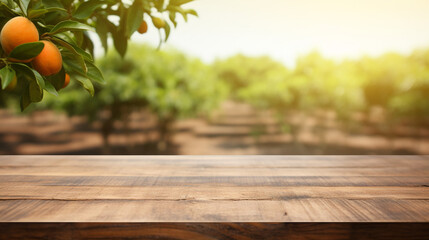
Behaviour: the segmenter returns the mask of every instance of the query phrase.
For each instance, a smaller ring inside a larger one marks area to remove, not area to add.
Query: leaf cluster
[[[7,98],[20,98],[21,111],[34,102],[40,102],[44,97],[45,91],[57,97],[64,84],[66,73],[70,76],[72,81],[79,83],[92,97],[95,92],[96,85],[104,85],[105,81],[102,73],[94,62],[94,37],[89,32],[95,32],[107,53],[109,47],[108,39],[112,38],[114,47],[119,54],[124,57],[128,47],[128,42],[131,36],[145,19],[157,17],[162,18],[167,15],[170,22],[166,21],[164,27],[157,30],[164,32],[164,37],[160,38],[160,43],[166,41],[170,34],[171,26],[177,27],[176,14],[181,14],[186,21],[189,14],[197,16],[196,11],[189,9],[184,9],[183,5],[191,1],[180,1],[174,0],[167,2],[160,0],[139,0],[128,1],[104,0],[0,0],[0,27],[2,28],[5,23],[16,16],[23,16],[31,20],[35,25],[40,35],[40,39],[50,41],[58,47],[62,56],[62,68],[59,73],[48,77],[42,76],[32,67],[31,63],[23,63],[18,61],[36,57],[44,47],[43,42],[35,42],[23,44],[17,47],[8,55],[0,51],[0,74],[2,89],[4,90],[16,76],[18,82],[17,87],[11,92],[7,91],[0,91],[0,102]]]
[[[151,110],[160,119],[173,119],[190,117],[202,114],[209,114],[227,95],[226,86],[216,78],[214,70],[197,59],[190,58],[175,50],[158,51],[148,46],[131,45],[132,51],[123,59],[111,52],[99,60],[100,67],[105,74],[107,84],[97,88],[94,98],[80,96],[76,88],[66,89],[60,98],[50,98],[38,108],[53,109],[64,111],[70,115],[83,115],[93,119],[99,118],[104,111],[113,107],[133,107],[139,109],[146,108]]]

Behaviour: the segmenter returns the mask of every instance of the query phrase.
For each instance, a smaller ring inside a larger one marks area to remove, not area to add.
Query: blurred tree
[[[291,133],[295,144],[297,140],[297,135],[306,114],[316,116],[318,124],[314,128],[322,143],[322,151],[325,140],[325,130],[328,126],[328,112],[334,110],[336,118],[347,132],[355,125],[362,125],[362,122],[356,122],[353,117],[357,112],[364,111],[368,120],[372,109],[378,108],[383,110],[383,116],[378,118],[376,125],[392,143],[396,124],[401,118],[412,119],[419,126],[426,122],[429,111],[429,51],[416,51],[408,57],[398,54],[390,53],[377,57],[364,57],[360,59],[337,62],[327,59],[315,51],[297,59],[296,66],[291,72],[280,64],[266,57],[257,58],[240,55],[221,61],[216,62],[214,66],[220,78],[231,87],[232,98],[249,103],[258,108],[269,109],[274,112],[278,120],[280,128],[283,132]],[[295,121],[291,121],[291,115],[295,117]]]
[[[214,67],[220,79],[221,79],[230,86],[232,92],[242,89],[251,85],[260,83],[264,84],[265,79],[267,78],[267,74],[271,73],[276,71],[284,73],[286,70],[284,66],[280,63],[273,60],[268,56],[260,57],[247,57],[243,55],[239,54],[224,60],[215,62]],[[235,95],[231,96],[235,98]]]
[[[56,109],[66,112],[70,115],[87,115],[89,120],[103,119],[102,133],[106,149],[108,148],[108,138],[113,129],[114,121],[120,119],[127,121],[127,117],[132,110],[147,107],[158,117],[159,147],[163,151],[170,141],[172,132],[172,125],[176,119],[209,114],[226,96],[226,87],[218,81],[211,69],[200,61],[195,59],[191,59],[176,51],[159,51],[147,46],[132,46],[132,50],[123,60],[116,54],[110,52],[103,58],[99,62],[100,67],[104,73],[107,84],[96,88],[96,95],[92,98],[88,96],[82,96],[74,87],[64,90],[64,94],[58,98],[51,97],[38,108]]]

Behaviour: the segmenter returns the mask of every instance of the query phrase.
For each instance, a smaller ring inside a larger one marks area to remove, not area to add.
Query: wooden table
[[[83,238],[106,239],[135,238],[216,239],[232,238],[241,239],[429,239],[429,156],[0,156],[0,239],[76,239]]]

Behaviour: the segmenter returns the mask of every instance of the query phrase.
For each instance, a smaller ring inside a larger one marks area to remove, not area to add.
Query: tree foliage
[[[197,15],[196,11],[184,8],[183,5],[193,0],[132,0],[128,1],[106,0],[11,0],[0,0],[0,24],[1,28],[11,19],[17,16],[23,16],[29,19],[36,27],[40,36],[40,40],[48,40],[55,44],[60,50],[62,57],[62,68],[60,72],[52,76],[43,76],[34,69],[31,63],[20,63],[13,60],[28,59],[37,56],[43,48],[43,43],[39,42],[26,43],[17,47],[8,55],[0,50],[1,57],[0,66],[0,75],[3,90],[13,81],[13,75],[17,77],[17,87],[12,91],[0,91],[0,100],[3,104],[11,98],[19,98],[22,110],[32,103],[42,101],[45,92],[58,96],[63,86],[66,72],[71,76],[72,81],[77,82],[92,95],[94,95],[94,84],[105,84],[103,75],[96,65],[93,58],[94,52],[94,41],[100,41],[107,53],[109,46],[107,39],[112,38],[114,47],[119,54],[124,57],[128,47],[128,41],[133,33],[138,29],[142,21],[161,21],[163,25],[153,26],[160,31],[160,43],[167,40],[173,27],[177,26],[176,15],[181,15],[186,21],[189,15]],[[94,39],[91,34],[87,31],[94,31],[99,39]]]
[[[346,60],[338,62],[330,60],[315,52],[310,53],[297,59],[294,69],[287,70],[278,63],[262,58],[247,57],[240,55],[216,63],[217,75],[233,89],[234,98],[250,103],[256,107],[267,108],[283,115],[291,110],[306,111],[325,109],[334,109],[340,117],[350,117],[351,113],[358,111],[365,111],[375,106],[381,107],[392,117],[399,117],[414,116],[424,120],[429,114],[429,50],[418,50],[408,56],[393,53],[389,53],[376,57],[364,57],[354,60]]]
[[[37,108],[53,109],[64,111],[70,115],[85,115],[91,120],[100,119],[104,120],[105,130],[110,132],[114,121],[118,119],[127,119],[127,115],[133,110],[145,108],[150,109],[158,118],[158,128],[162,141],[168,141],[171,134],[171,126],[176,119],[209,114],[226,96],[227,91],[225,85],[218,81],[213,70],[199,60],[190,58],[175,50],[164,51],[158,51],[150,47],[133,45],[128,55],[123,59],[111,51],[99,61],[99,65],[105,76],[106,84],[97,86],[95,97],[82,96],[76,87],[72,86],[59,97],[50,96],[44,103],[40,104]],[[101,116],[107,112],[107,117]]]

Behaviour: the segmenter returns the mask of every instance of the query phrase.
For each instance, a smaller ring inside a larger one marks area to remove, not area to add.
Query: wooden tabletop
[[[409,223],[418,229],[429,226],[429,156],[0,156],[0,222],[7,224],[0,227],[11,226],[20,227],[19,222],[45,223],[118,223],[201,223],[223,223],[227,222],[252,223],[348,223]]]

